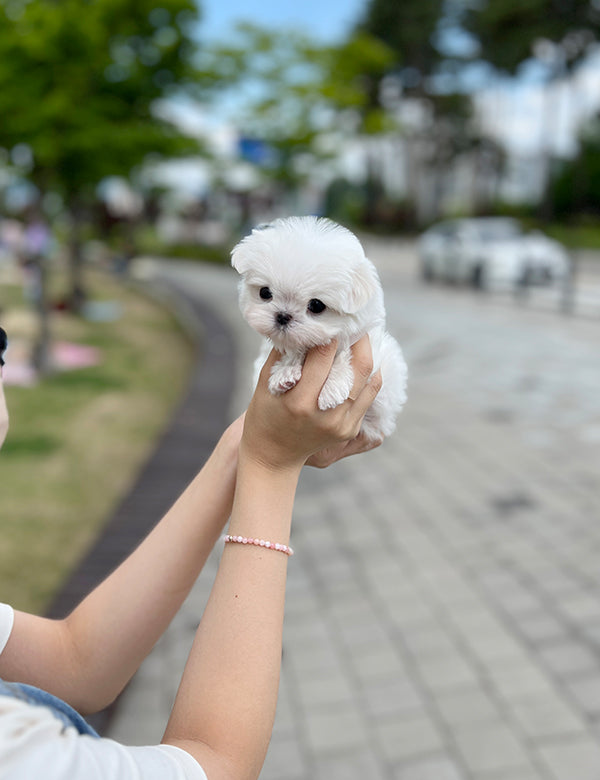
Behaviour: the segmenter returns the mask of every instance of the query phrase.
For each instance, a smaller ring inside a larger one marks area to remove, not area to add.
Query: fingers
[[[365,414],[374,401],[382,386],[382,378],[381,371],[377,371],[366,383],[358,396],[355,400],[352,406],[352,413],[354,418],[361,422]]]
[[[364,433],[360,432],[355,438],[348,442],[343,452],[342,457],[347,457],[351,455],[363,453],[379,447],[383,443],[383,439],[367,439]]]
[[[316,346],[307,352],[302,371],[302,380],[290,393],[306,398],[318,395],[329,374],[335,358],[337,349],[337,341],[333,340],[330,344]],[[373,362],[369,337],[366,335],[352,346],[352,365],[354,377],[353,386],[349,397],[353,402],[358,397],[368,382],[373,368]],[[264,384],[267,380],[275,363],[281,358],[281,354],[276,349],[272,349],[260,373],[259,384]]]
[[[356,437],[348,441],[345,441],[320,451],[312,455],[307,461],[307,465],[321,469],[326,468],[339,460],[355,454],[360,454],[369,451],[378,447],[383,443],[383,439],[368,439],[364,433],[360,432]]]
[[[365,335],[351,347],[352,358],[353,384],[348,400],[337,408],[339,413],[328,415],[330,427],[338,429],[339,440],[347,441],[353,439],[358,433],[363,416],[374,400],[382,385],[381,373],[379,371],[372,375],[373,361],[369,336]],[[301,382],[284,394],[286,405],[297,413],[311,414],[316,410],[318,397],[329,375],[335,359],[337,350],[337,340],[325,345],[316,346],[307,352],[303,365]],[[274,365],[282,356],[276,349],[272,349],[261,371],[258,384],[264,391]]]
[[[293,394],[299,395],[301,390],[303,395],[308,396],[318,394],[327,378],[333,364],[337,349],[337,341],[333,340],[329,344],[316,346],[307,352],[302,371],[302,382],[286,394],[289,396]],[[282,354],[273,347],[261,370],[258,384],[266,383],[276,362],[281,359]]]
[[[368,381],[373,369],[373,361],[369,335],[365,335],[351,347],[352,361],[352,365],[354,376],[353,386],[349,398],[354,401],[359,395]]]
[[[275,364],[283,355],[274,348],[273,347],[261,369],[258,381],[258,385],[265,385],[268,381],[272,369]]]
[[[328,376],[334,361],[337,349],[337,341],[334,340],[328,344],[314,347],[307,352],[302,371],[302,380],[287,394],[293,397],[301,406],[305,401],[311,408],[315,406],[320,392]]]

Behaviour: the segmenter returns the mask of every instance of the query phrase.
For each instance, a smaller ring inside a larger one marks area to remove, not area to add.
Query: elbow
[[[85,690],[77,703],[72,705],[82,716],[87,717],[98,713],[108,708],[114,704],[120,692],[114,695],[108,695]]]
[[[90,676],[84,676],[80,678],[74,678],[72,682],[71,695],[66,699],[68,704],[84,717],[93,715],[113,705],[121,691],[114,692],[95,684],[90,678]]]
[[[80,639],[82,633],[77,624],[72,621],[72,615],[59,621],[63,649],[64,667],[69,670],[68,676],[69,704],[81,714],[87,716],[100,712],[113,704],[124,689],[131,676],[114,665],[106,663],[101,654],[95,653],[95,648]]]

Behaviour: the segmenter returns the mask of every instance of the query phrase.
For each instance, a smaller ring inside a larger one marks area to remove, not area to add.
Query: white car
[[[540,232],[524,233],[516,220],[502,217],[484,217],[449,220],[438,223],[423,233],[419,240],[419,253],[422,277],[428,281],[439,279],[452,282],[467,283],[481,289],[488,289],[519,285],[551,283],[563,278],[569,272],[569,257],[564,247],[558,242],[549,238]]]

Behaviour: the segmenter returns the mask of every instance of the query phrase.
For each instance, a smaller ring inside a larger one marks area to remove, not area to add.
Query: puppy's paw
[[[318,406],[322,411],[334,408],[343,403],[348,397],[349,393],[349,389],[343,385],[340,385],[339,383],[328,380],[323,387],[318,399]]]
[[[270,392],[274,395],[279,395],[291,389],[297,384],[301,377],[302,367],[297,364],[284,366],[280,366],[276,364],[272,370],[268,385]]]
[[[321,391],[318,401],[319,409],[324,410],[334,408],[341,404],[349,397],[353,384],[353,372],[350,361],[350,350],[345,350],[337,356],[333,364],[328,377]]]

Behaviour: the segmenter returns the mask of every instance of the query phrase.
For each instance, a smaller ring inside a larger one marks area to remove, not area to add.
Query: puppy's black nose
[[[291,321],[292,317],[290,314],[283,312],[278,312],[276,316],[276,321],[279,326],[285,327]]]

